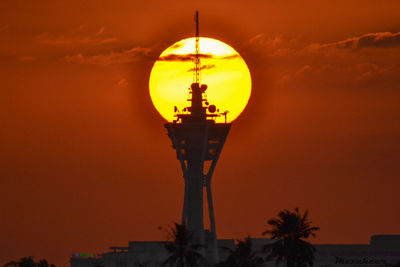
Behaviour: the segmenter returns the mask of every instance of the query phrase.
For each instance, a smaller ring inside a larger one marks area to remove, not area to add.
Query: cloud
[[[158,59],[160,61],[179,61],[183,62],[187,61],[191,61],[194,59],[195,55],[196,54],[191,53],[189,54],[169,54]],[[212,58],[214,57],[210,54],[199,54],[199,58]]]
[[[194,53],[191,53],[187,54],[169,54],[158,59],[160,61],[175,61],[182,62],[191,61],[194,59],[195,55]],[[237,54],[233,54],[224,56],[215,56],[211,54],[199,54],[199,58],[210,59],[208,58],[217,59],[225,59],[227,60],[237,58],[238,56]]]
[[[113,64],[123,64],[145,60],[154,60],[153,49],[151,48],[146,48],[138,46],[136,47],[120,51],[114,51],[107,53],[103,54],[89,55],[78,54],[64,57],[63,61],[70,63],[85,64],[108,65]]]
[[[18,59],[18,61],[23,62],[30,62],[35,60],[35,58],[31,56],[19,56]]]
[[[356,81],[369,81],[377,77],[386,77],[398,75],[400,74],[400,70],[399,66],[391,65],[381,66],[377,64],[373,63],[360,63],[360,64],[349,66],[347,69],[347,71],[352,73]]]
[[[305,48],[305,50],[310,52],[314,51],[333,49],[331,48],[342,49],[347,49],[354,50],[364,48],[383,48],[400,47],[400,32],[395,33],[387,32],[378,32],[376,33],[369,33],[359,36],[353,37],[335,42],[322,44],[320,43],[314,43]]]
[[[176,49],[177,49],[183,46],[183,42],[178,42],[180,43],[177,43],[171,46],[171,48]]]
[[[312,69],[312,67],[310,65],[306,65],[302,67],[295,72],[295,76],[300,76],[305,74],[306,73],[310,72]]]
[[[98,45],[114,43],[120,42],[118,38],[111,36],[104,36],[105,28],[101,27],[95,31],[87,30],[86,31],[84,26],[80,26],[79,28],[70,32],[62,35],[58,35],[50,34],[46,32],[38,35],[34,38],[35,41],[42,44],[55,46],[70,45]]]
[[[209,65],[202,65],[200,68],[200,70],[210,69],[215,68],[215,64],[211,64]],[[192,68],[187,71],[190,72],[191,72],[195,70],[195,68]]]
[[[314,87],[323,88],[346,88],[350,87],[357,88],[398,88],[400,73],[400,32],[377,32],[375,33],[368,33],[353,37],[326,43],[308,42],[297,42],[296,39],[279,36],[275,37],[267,37],[263,34],[256,35],[248,41],[248,50],[260,67],[267,66],[271,76],[275,76],[274,81],[281,85],[308,88]]]
[[[226,60],[239,58],[239,55],[237,54],[230,54],[232,55],[228,55],[220,57],[213,57],[216,59],[222,59]]]
[[[127,87],[128,83],[126,79],[122,78],[124,79],[120,79],[115,85],[116,87],[123,88]]]
[[[396,48],[400,48],[400,32],[393,33],[389,32],[378,32],[374,33],[367,33],[362,35],[349,38],[328,43],[306,43],[301,44],[294,38],[283,37],[283,36],[268,37],[263,34],[259,34],[249,39],[248,44],[253,54],[257,54],[275,58],[291,58],[295,56],[308,56],[317,54],[332,57],[340,55],[341,51],[346,51],[355,52],[356,50],[360,50],[368,48],[375,49]]]
[[[258,54],[262,54],[269,57],[275,57],[279,58],[280,57],[291,56],[296,53],[297,49],[299,48],[299,44],[295,38],[291,38],[280,35],[271,37],[268,37],[264,34],[258,34],[248,40],[247,44],[249,49],[254,53]]]
[[[279,47],[286,46],[288,42],[293,42],[296,40],[292,39],[287,39],[280,35],[269,38],[263,34],[259,34],[255,36],[251,38],[250,37],[249,43],[253,45],[262,46],[272,48],[276,47],[275,48]]]
[[[139,46],[119,51],[114,51],[98,54],[91,55],[87,55],[80,53],[72,55],[68,55],[62,58],[63,62],[82,64],[92,64],[101,65],[118,64],[122,64],[141,61],[153,61],[157,60],[158,51],[157,49],[157,45],[150,47],[141,47]],[[170,54],[165,56],[158,58],[158,60],[171,62],[172,61],[183,62],[192,61],[195,55],[196,54]],[[233,59],[239,56],[235,54],[223,56],[216,56],[209,54],[200,54],[199,57],[205,59],[211,58],[216,59],[228,60]],[[215,67],[215,63],[214,65],[203,65],[201,69],[209,69]]]
[[[376,33],[371,33],[365,34],[361,36],[352,38],[332,44],[339,48],[351,48],[374,47],[378,48],[395,47],[400,46],[400,32],[395,33],[385,32],[380,32]]]

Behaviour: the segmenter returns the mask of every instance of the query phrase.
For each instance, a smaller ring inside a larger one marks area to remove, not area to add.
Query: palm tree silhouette
[[[304,266],[313,266],[315,248],[308,242],[304,240],[311,236],[316,237],[314,232],[319,230],[319,227],[311,226],[312,222],[308,220],[308,211],[306,210],[303,215],[300,213],[298,208],[295,208],[293,212],[286,209],[278,213],[278,218],[272,218],[266,222],[273,228],[271,230],[267,230],[262,233],[264,235],[270,235],[270,238],[277,240],[274,243],[263,246],[263,251],[269,253],[266,260],[276,259],[276,264],[280,264],[285,259],[287,267]]]
[[[251,237],[249,236],[243,240],[237,240],[237,244],[236,244],[234,249],[229,248],[225,247],[220,248],[229,252],[228,258],[223,262],[217,265],[219,266],[240,267],[253,267],[260,266],[263,262],[262,257],[257,257],[255,253],[252,249],[252,244]]]
[[[165,247],[169,254],[169,256],[162,264],[162,266],[176,266],[180,267],[189,266],[199,266],[199,263],[205,259],[202,254],[198,252],[199,249],[204,248],[204,245],[198,244],[193,244],[193,234],[187,230],[186,226],[183,224],[174,223],[174,227],[170,227],[170,229],[166,230],[168,235],[168,239],[173,240],[170,242],[166,242]]]

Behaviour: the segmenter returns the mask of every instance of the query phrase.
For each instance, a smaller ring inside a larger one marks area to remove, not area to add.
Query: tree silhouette
[[[229,248],[225,247],[220,247],[229,252],[229,256],[228,256],[227,260],[217,265],[219,266],[242,267],[253,267],[260,266],[263,262],[262,257],[257,257],[255,253],[252,249],[252,244],[251,237],[249,236],[244,240],[237,240],[237,244],[236,244],[234,249]]]
[[[205,246],[204,245],[198,244],[193,244],[193,234],[187,230],[186,226],[183,224],[174,223],[174,227],[170,227],[167,231],[168,237],[172,242],[165,242],[165,247],[169,254],[169,256],[162,264],[162,266],[176,266],[180,267],[189,266],[199,266],[200,261],[205,260],[201,253],[197,251]]]
[[[3,265],[3,267],[7,267],[12,266],[17,267],[18,266],[18,262],[14,261],[11,261]]]
[[[270,235],[270,238],[277,240],[274,243],[264,246],[263,251],[268,253],[267,260],[275,259],[277,265],[285,259],[287,267],[304,266],[313,266],[315,248],[308,242],[304,240],[311,236],[315,237],[315,231],[317,231],[321,228],[317,227],[311,226],[312,222],[308,220],[308,211],[306,210],[303,215],[300,213],[298,208],[295,208],[293,212],[286,209],[278,213],[278,218],[272,218],[266,222],[273,228],[271,230],[267,230],[261,234],[266,235]]]
[[[386,264],[385,267],[400,267],[400,261],[396,262],[398,263],[392,264]]]
[[[37,267],[53,267],[53,266],[55,267],[55,265],[53,264],[50,265],[46,259],[43,259],[39,261],[37,265]]]
[[[31,256],[28,256],[30,257],[24,257],[22,258],[18,261],[11,261],[2,266],[5,267],[10,267],[8,266],[20,267],[55,267],[54,263],[50,265],[46,259],[43,259],[38,262],[35,262],[33,258],[35,257]]]

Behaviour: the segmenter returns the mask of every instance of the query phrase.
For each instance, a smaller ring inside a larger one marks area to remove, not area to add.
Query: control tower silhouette
[[[184,201],[182,217],[182,222],[193,235],[195,244],[202,244],[207,247],[203,252],[207,262],[214,263],[219,261],[214,213],[211,186],[211,179],[218,160],[231,126],[226,119],[227,111],[221,114],[215,105],[210,105],[205,97],[205,93],[208,85],[200,83],[200,72],[201,68],[200,59],[200,48],[199,31],[198,12],[196,11],[195,19],[196,23],[196,29],[195,52],[193,59],[194,63],[194,80],[189,89],[189,98],[190,106],[184,108],[181,113],[175,106],[175,116],[178,118],[171,123],[166,123],[165,126],[168,131],[168,135],[172,142],[172,146],[175,150],[182,169],[185,186]],[[210,229],[204,229],[204,207],[203,203],[205,196],[208,204],[208,215],[210,222]],[[225,123],[216,123],[215,119],[220,116],[225,116]]]

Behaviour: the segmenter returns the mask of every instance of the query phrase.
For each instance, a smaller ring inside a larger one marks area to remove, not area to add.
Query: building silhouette
[[[400,260],[400,235],[375,235],[370,237],[370,244],[318,244],[314,245],[316,249],[315,256],[314,266],[319,267],[356,266],[389,266],[389,264],[397,264]],[[98,255],[92,254],[75,254],[70,259],[71,267],[114,267],[159,266],[168,256],[167,252],[164,247],[165,242],[159,242],[145,241],[141,242],[133,241],[126,247],[110,247],[110,251]],[[266,255],[261,252],[263,246],[272,242],[274,240],[262,238],[252,238],[253,247],[258,256],[265,257]],[[217,241],[218,247],[225,247],[234,248],[234,239],[223,239]],[[219,250],[220,261],[224,261],[228,256],[226,250]],[[271,261],[264,264],[264,266],[275,266],[275,262]]]

